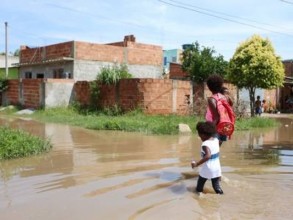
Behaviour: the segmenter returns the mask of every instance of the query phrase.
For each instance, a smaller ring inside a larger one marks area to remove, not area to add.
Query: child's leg
[[[205,183],[207,179],[200,176],[198,178],[196,190],[198,192],[203,192],[203,190]]]
[[[217,194],[223,194],[223,192],[220,186],[220,177],[215,177],[217,178],[213,178],[211,179],[213,188]]]

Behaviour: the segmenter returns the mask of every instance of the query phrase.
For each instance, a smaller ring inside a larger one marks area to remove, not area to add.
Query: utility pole
[[[8,37],[7,30],[8,22],[5,22],[5,62],[6,76],[5,74],[7,80],[8,77]]]

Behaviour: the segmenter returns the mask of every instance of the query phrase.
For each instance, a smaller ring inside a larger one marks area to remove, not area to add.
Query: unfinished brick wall
[[[75,100],[81,104],[82,106],[86,106],[90,105],[90,85],[88,81],[79,81],[74,84],[74,92]]]
[[[19,104],[19,80],[17,79],[13,80],[8,80],[8,91],[7,89],[4,93],[5,101],[6,104],[17,105]]]
[[[133,64],[144,65],[149,65],[162,66],[163,52],[162,47],[160,46],[141,44],[136,43],[131,46],[127,47],[127,63],[131,65]]]
[[[195,113],[201,115],[205,114],[207,106],[207,98],[211,96],[212,96],[212,94],[210,90],[208,88],[206,84],[207,83],[194,83],[193,88],[193,95],[194,109]],[[234,85],[230,83],[225,82],[223,86],[227,87],[230,93],[230,96],[234,104],[237,100],[237,87]]]
[[[88,43],[76,41],[75,44],[75,58],[81,60],[89,60],[98,61],[111,62],[115,62],[122,63],[123,61],[123,47],[109,45]]]
[[[119,83],[119,90],[118,94],[115,95],[120,95],[115,99],[120,102],[119,103],[122,109],[127,110],[132,110],[138,107],[140,108],[143,101],[143,95],[141,91],[139,91],[138,87],[140,80],[138,79],[121,79]]]
[[[43,80],[44,79],[23,79],[22,82],[22,106],[26,108],[40,108],[42,104],[42,92],[43,86],[42,88]]]
[[[20,53],[20,63],[29,63],[40,62],[46,60],[57,59],[63,57],[73,57],[73,40],[69,42],[61,43],[47,46],[34,48],[30,48],[25,46],[21,46]]]
[[[172,80],[168,79],[141,79],[139,85],[139,91],[143,93],[143,100],[142,107],[145,113],[150,114],[169,114],[173,113],[172,108]]]
[[[149,65],[162,66],[162,60],[163,52],[161,47],[153,45],[139,44],[131,42],[127,44],[127,47],[123,47],[123,43],[119,43],[119,42],[111,44],[103,45],[105,44],[97,44],[82,42],[75,42],[75,58],[82,60],[89,60],[109,62],[115,62],[120,63],[125,62],[130,65],[134,64],[139,65]]]
[[[146,114],[178,114],[183,115],[188,113],[189,104],[187,100],[191,95],[191,86],[189,81],[177,81],[166,79],[123,79],[116,85],[100,85],[100,99],[98,104],[104,107],[108,107],[117,105],[126,111],[132,110],[136,108],[141,108]],[[75,88],[75,94],[80,94],[82,90],[84,95],[76,95],[76,100],[83,105],[87,105],[90,99],[86,97],[86,94],[91,94],[87,91],[89,88],[85,82],[77,82]]]
[[[185,73],[182,69],[182,65],[180,64],[174,63],[170,63],[170,69],[169,78],[172,79],[187,79],[188,76],[189,78],[189,76],[186,71]]]
[[[23,79],[22,81],[16,80],[9,80],[8,83],[8,89],[5,93],[5,103],[7,104],[16,105],[20,105],[26,108],[40,108],[42,105],[42,98],[43,90],[42,92],[43,86],[42,87],[43,81],[43,79]]]

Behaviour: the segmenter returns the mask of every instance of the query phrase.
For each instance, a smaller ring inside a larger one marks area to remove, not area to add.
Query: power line
[[[259,24],[273,27],[280,28],[284,30],[291,31],[287,28],[273,25],[263,22],[260,22],[255,20],[241,17],[217,11],[208,9],[193,5],[177,1],[173,0],[169,0],[170,2],[174,2],[175,3],[184,5],[190,7],[199,9],[205,11],[218,14],[220,15],[224,15],[225,16],[242,20],[252,22]]]
[[[293,37],[293,35],[287,33],[276,31],[262,27],[251,24],[246,23],[232,19],[217,15],[211,13],[198,10],[193,7],[184,5],[184,3],[182,4],[181,2],[177,2],[170,0],[171,1],[171,2],[168,2],[163,0],[158,0],[158,1],[171,6],[187,10],[202,14],[212,17],[214,17],[223,20],[239,24],[257,29],[263,30],[274,33],[288,36]]]
[[[293,6],[293,2],[292,1],[280,0],[281,1],[288,4],[292,4]]]

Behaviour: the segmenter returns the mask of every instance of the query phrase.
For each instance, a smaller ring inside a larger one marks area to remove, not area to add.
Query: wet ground
[[[223,175],[221,184],[225,194],[221,196],[214,194],[210,182],[206,184],[205,193],[199,196],[193,193],[199,171],[190,169],[190,162],[192,158],[198,159],[200,142],[196,135],[188,136],[151,136],[138,133],[133,133],[102,131],[94,131],[63,125],[39,123],[25,119],[0,119],[0,124],[5,124],[15,128],[21,128],[43,137],[49,137],[54,146],[51,152],[39,156],[0,162],[0,220],[37,220],[68,219],[72,220],[103,219],[128,220],[149,219],[188,220],[203,219],[292,219],[293,189],[293,119],[279,118],[282,123],[280,127],[271,129],[236,132],[232,139],[221,147],[221,163],[223,171]]]

